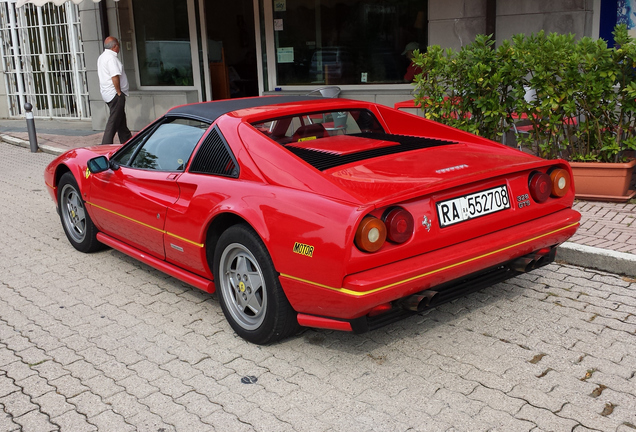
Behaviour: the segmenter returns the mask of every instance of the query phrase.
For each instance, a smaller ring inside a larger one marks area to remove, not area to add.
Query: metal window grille
[[[86,67],[79,18],[79,7],[71,2],[67,2],[60,6],[48,3],[41,7],[28,4],[16,9],[15,0],[0,0],[0,53],[4,75],[10,117],[21,117],[26,102],[30,102],[34,107],[33,112],[36,117],[75,119],[90,119],[90,111]]]

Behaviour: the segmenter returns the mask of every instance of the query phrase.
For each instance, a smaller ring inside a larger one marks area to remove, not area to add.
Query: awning
[[[84,0],[18,0],[16,3],[16,7],[21,7],[27,3],[31,3],[37,6],[42,6],[49,2],[53,3],[58,6],[60,6],[66,2],[71,1],[76,4],[80,3]],[[96,3],[101,1],[99,0],[91,0]],[[120,0],[113,0],[118,1]]]

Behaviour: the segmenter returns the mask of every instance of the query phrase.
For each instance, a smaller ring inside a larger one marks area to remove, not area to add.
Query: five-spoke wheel
[[[102,244],[98,242],[96,238],[97,230],[85,209],[84,202],[80,193],[78,185],[71,173],[67,172],[61,178],[58,184],[58,202],[61,222],[66,235],[71,244],[78,250],[82,252],[92,252],[103,248]]]
[[[257,234],[247,225],[239,224],[228,228],[220,237],[215,248],[215,281],[220,303],[227,320],[238,335],[251,342],[259,344],[270,343],[284,338],[296,332],[298,325],[295,312],[289,303],[282,289],[271,259],[263,243]]]

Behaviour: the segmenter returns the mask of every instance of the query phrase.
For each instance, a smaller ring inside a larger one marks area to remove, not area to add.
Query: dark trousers
[[[124,143],[133,136],[127,126],[127,123],[125,111],[125,105],[126,97],[122,92],[121,96],[116,95],[107,105],[109,106],[110,112],[109,118],[103,135],[102,144],[112,144],[114,139],[115,134],[117,132],[120,143]]]

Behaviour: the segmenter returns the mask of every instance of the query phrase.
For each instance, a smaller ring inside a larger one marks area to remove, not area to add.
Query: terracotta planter
[[[575,191],[577,199],[602,201],[625,202],[636,196],[636,191],[629,189],[630,183],[634,169],[636,165],[636,159],[626,163],[570,162],[573,171]]]

